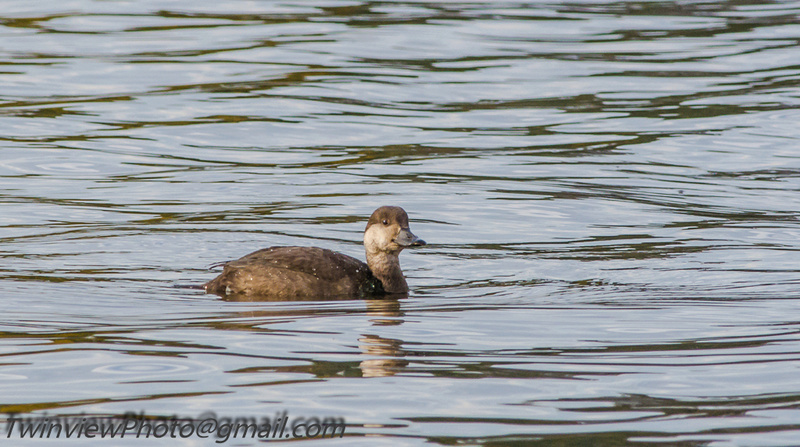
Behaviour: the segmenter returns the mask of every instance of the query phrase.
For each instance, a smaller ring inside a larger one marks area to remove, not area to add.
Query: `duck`
[[[411,232],[407,213],[403,208],[396,206],[381,206],[372,213],[365,228],[363,238],[366,254],[366,263],[353,257],[324,248],[295,246],[275,246],[258,250],[233,261],[221,263],[223,270],[217,277],[203,285],[206,292],[226,297],[263,297],[267,299],[303,300],[345,298],[374,298],[390,295],[408,294],[408,285],[400,266],[399,255],[404,248],[423,246],[427,243]]]

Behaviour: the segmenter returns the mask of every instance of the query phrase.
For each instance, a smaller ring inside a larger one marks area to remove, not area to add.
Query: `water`
[[[331,1],[112,2],[78,0],[41,2],[5,1],[0,16],[0,297],[0,412],[32,416],[112,416],[141,411],[154,417],[245,416],[344,417],[346,437],[307,442],[329,445],[794,445],[800,438],[800,272],[797,266],[800,200],[798,2],[383,2]],[[408,210],[413,231],[431,245],[401,255],[412,293],[400,301],[231,302],[184,287],[214,278],[207,266],[271,245],[317,245],[362,258],[361,233],[371,210],[388,203]],[[148,442],[188,445],[212,443],[193,437]]]

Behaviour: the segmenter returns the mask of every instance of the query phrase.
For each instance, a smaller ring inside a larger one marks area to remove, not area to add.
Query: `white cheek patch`
[[[377,236],[375,228],[375,224],[366,230],[364,234],[364,242],[365,246],[368,250],[372,249],[376,246],[377,242]]]
[[[380,251],[385,249],[391,242],[391,240],[388,236],[388,230],[378,225],[373,225],[365,232],[364,239],[364,244],[368,251]]]

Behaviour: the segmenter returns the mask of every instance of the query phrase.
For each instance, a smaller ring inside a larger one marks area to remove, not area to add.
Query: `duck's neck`
[[[367,251],[367,263],[374,276],[382,282],[385,293],[408,293],[408,287],[400,266],[398,254],[394,254],[380,251],[373,252]]]

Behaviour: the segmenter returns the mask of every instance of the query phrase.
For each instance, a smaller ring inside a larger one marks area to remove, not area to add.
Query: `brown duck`
[[[204,285],[206,292],[226,296],[261,296],[274,299],[328,299],[338,297],[369,298],[389,294],[407,294],[408,286],[399,264],[399,254],[405,247],[426,245],[425,241],[411,233],[407,214],[402,208],[394,206],[383,206],[374,211],[367,224],[364,234],[367,264],[347,255],[316,247],[270,247],[253,252],[237,260],[224,263],[223,273]]]

